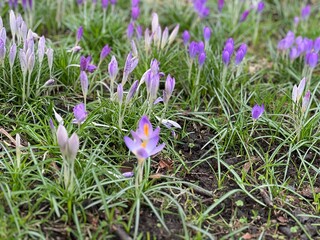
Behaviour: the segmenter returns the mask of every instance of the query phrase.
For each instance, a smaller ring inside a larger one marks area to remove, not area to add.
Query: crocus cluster
[[[298,106],[300,103],[301,97],[303,96],[303,92],[305,91],[306,82],[306,78],[303,78],[300,82],[298,86],[296,85],[294,85],[292,92],[292,101],[294,102],[295,106]],[[311,95],[310,90],[307,90],[303,98],[302,99],[301,107],[301,111],[303,114],[306,110],[309,104]]]
[[[162,28],[159,24],[158,14],[153,12],[152,17],[152,22],[151,31],[147,28],[145,31],[144,37],[145,47],[146,52],[150,52],[151,47],[152,43],[159,49],[164,49],[167,45],[171,45],[172,43],[175,39],[178,33],[179,29],[179,24],[175,26],[175,27],[171,33],[172,34],[169,34],[169,30],[167,26],[162,32]]]
[[[210,13],[210,9],[206,6],[207,2],[207,0],[193,0],[193,6],[195,11],[198,15],[198,17],[202,19],[203,18],[207,17],[209,14]]]
[[[231,58],[233,54],[234,50],[234,40],[231,38],[229,38],[226,42],[224,48],[222,52],[222,60],[225,66],[227,66],[230,64]],[[247,45],[244,43],[242,43],[235,54],[235,65],[239,65],[243,60],[247,52]]]
[[[289,31],[286,36],[285,38],[281,39],[278,43],[278,50],[285,52],[289,51],[289,56],[292,61],[300,57],[304,57],[306,65],[310,67],[311,68],[315,68],[318,62],[318,53],[320,50],[320,37],[314,40],[305,37],[299,36],[295,38],[295,34],[293,32]]]

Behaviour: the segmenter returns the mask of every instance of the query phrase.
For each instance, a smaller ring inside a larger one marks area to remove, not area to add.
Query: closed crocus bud
[[[157,13],[152,13],[152,33],[155,33],[158,28],[159,24],[159,21]]]
[[[206,55],[205,52],[203,52],[199,54],[198,59],[199,66],[202,67],[206,59]]]
[[[9,64],[11,69],[12,69],[15,61],[17,50],[16,44],[14,43],[13,43],[10,49],[9,54]]]
[[[141,39],[143,35],[143,30],[141,25],[137,25],[136,28],[136,32],[138,40],[139,39]]]
[[[259,119],[262,115],[264,111],[264,105],[263,103],[260,107],[257,103],[252,109],[252,118],[255,120]]]
[[[304,113],[306,110],[308,106],[310,101],[310,97],[311,95],[310,90],[308,90],[302,100],[302,106],[301,111]]]
[[[162,50],[165,46],[168,40],[169,35],[169,31],[167,27],[166,27],[163,32],[161,42],[161,48]]]
[[[263,1],[260,1],[257,6],[257,13],[261,13],[264,9],[265,5]]]
[[[135,20],[139,17],[140,13],[140,9],[139,6],[134,6],[133,8],[132,6],[131,13],[132,19]]]
[[[85,71],[81,71],[80,76],[81,87],[83,95],[85,96],[87,95],[89,83],[87,75]]]
[[[250,10],[245,10],[242,14],[240,18],[240,22],[244,22],[247,18],[250,12]]]
[[[294,18],[294,24],[296,28],[299,23],[300,19],[300,18],[296,16]]]
[[[211,29],[210,28],[206,26],[205,28],[204,26],[203,32],[204,38],[207,43],[210,39],[211,35]]]
[[[127,36],[130,40],[133,36],[134,32],[134,24],[131,22],[130,22],[127,28]]]
[[[169,37],[169,43],[167,44],[171,45],[171,43],[175,40],[177,35],[179,31],[180,26],[179,24],[177,25],[176,26],[171,33]]]
[[[310,5],[306,5],[305,7],[301,9],[301,18],[304,20],[308,18],[310,14],[311,10],[311,6]]]
[[[25,11],[27,8],[27,0],[22,0],[22,6]]]
[[[193,41],[192,41],[189,46],[189,55],[191,59],[194,59],[198,53],[199,52],[198,49],[198,43]]]
[[[138,57],[138,51],[134,40],[131,40],[131,47],[133,56]]]
[[[185,46],[189,43],[190,37],[190,35],[188,31],[186,30],[185,30],[182,35],[182,39]]]
[[[33,71],[35,63],[35,57],[34,53],[31,53],[27,60],[28,61],[27,63],[28,67],[28,71],[31,72]]]
[[[14,39],[17,32],[17,27],[16,18],[13,10],[10,10],[10,20],[9,18],[10,23],[10,27],[13,38]]]
[[[227,66],[230,62],[230,59],[231,57],[228,51],[226,50],[224,50],[222,54],[222,59],[223,63]]]
[[[121,83],[120,83],[117,88],[117,94],[119,103],[122,103],[123,99],[123,87]]]
[[[126,104],[129,103],[130,100],[132,99],[138,88],[139,82],[137,79],[132,85],[131,88],[130,88],[128,93],[126,97]]]
[[[47,87],[53,85],[55,81],[54,79],[50,79],[48,80],[44,83],[42,87]]]
[[[105,45],[101,51],[100,56],[100,61],[104,60],[108,55],[110,53],[111,49],[108,44],[106,45]]]
[[[203,42],[201,41],[199,42],[198,43],[198,52],[199,54],[203,52],[204,52],[205,46]]]
[[[124,85],[127,79],[127,78],[131,72],[135,69],[138,63],[138,59],[139,60],[137,57],[133,57],[131,52],[130,52],[127,57],[125,64],[124,70],[124,74],[125,78],[124,77],[124,82],[121,83]]]
[[[3,27],[0,31],[0,38],[3,42],[5,46],[6,45],[6,41],[7,37],[6,33],[6,29]]]
[[[101,0],[101,4],[103,9],[106,10],[108,6],[109,2],[108,0]],[[111,5],[113,2],[115,1],[111,1]]]
[[[67,148],[67,159],[69,162],[73,162],[75,160],[77,153],[79,149],[79,139],[76,133],[73,133],[68,141]]]
[[[113,6],[114,5],[117,3],[117,0],[110,0],[110,2]]]
[[[49,48],[48,48],[46,53],[47,55],[48,60],[48,64],[50,72],[51,72],[53,64],[53,49]]]
[[[118,73],[118,63],[115,57],[116,56],[112,56],[111,60],[108,66],[108,69],[109,75],[111,79],[115,79]]]
[[[175,85],[175,78],[172,78],[169,73],[169,75],[167,77],[165,84],[165,90],[163,96],[163,100],[166,104],[168,103],[170,98],[172,95]]]
[[[77,43],[80,42],[81,38],[82,40],[83,34],[83,28],[84,27],[80,26],[77,31],[76,40]]]
[[[320,50],[320,37],[319,37],[314,40],[314,44],[313,47],[315,52],[318,53]]]
[[[299,53],[296,47],[292,47],[294,48],[291,48],[289,56],[292,61],[299,57]]]
[[[239,65],[242,61],[245,55],[243,51],[244,50],[239,49],[236,54],[235,59],[235,65]]]
[[[224,0],[218,0],[218,11],[221,12],[224,6]]]
[[[43,36],[39,39],[38,46],[38,56],[40,64],[42,63],[44,57],[45,51],[45,37]]]
[[[19,57],[21,68],[22,71],[24,75],[26,74],[27,70],[27,58],[25,53],[21,48],[19,52]]]
[[[68,139],[68,134],[66,128],[61,124],[60,123],[56,133],[57,141],[60,148],[60,150],[63,156],[66,156],[67,147]]]
[[[3,62],[5,57],[6,52],[6,48],[4,42],[3,43],[2,39],[0,39],[0,61]]]

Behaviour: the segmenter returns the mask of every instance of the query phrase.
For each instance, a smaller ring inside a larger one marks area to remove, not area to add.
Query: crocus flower
[[[77,43],[80,42],[81,38],[82,40],[83,34],[83,28],[84,27],[80,26],[77,31],[76,41]]]
[[[88,57],[81,56],[80,59],[80,70],[82,71],[86,71],[91,73],[95,71],[97,67],[95,65],[91,64],[92,57],[90,56],[86,56]]]
[[[189,55],[191,59],[194,59],[198,53],[199,52],[198,49],[198,43],[193,41],[192,41],[189,46]]]
[[[230,62],[231,56],[227,50],[224,50],[222,53],[222,59],[223,63],[227,66]]]
[[[144,162],[144,160],[153,155],[159,152],[163,149],[165,145],[164,143],[159,145],[158,146],[160,129],[158,126],[154,131],[151,124],[147,116],[143,116],[140,120],[138,129],[136,132],[132,131],[131,130],[132,137],[133,135],[133,140],[126,136],[124,138],[125,143],[131,152],[133,152],[136,156],[140,164]]]
[[[305,7],[301,9],[301,17],[304,21],[305,20],[309,17],[311,11],[311,7],[310,5],[306,5]]]
[[[114,5],[117,3],[117,0],[110,0],[110,2],[113,6]]]
[[[297,48],[296,47],[292,47],[294,48],[291,48],[289,56],[292,61],[299,57],[299,53]]]
[[[130,40],[133,36],[134,32],[134,25],[131,21],[128,25],[127,30],[127,36]]]
[[[199,18],[204,18],[208,16],[210,11],[208,7],[206,7],[206,4],[207,0],[193,0],[193,4],[195,12],[198,14]]]
[[[140,39],[142,38],[143,34],[143,30],[141,25],[136,25],[136,30],[137,38]]]
[[[39,63],[41,64],[43,60],[45,52],[45,37],[43,36],[39,39],[38,46],[38,55]]]
[[[66,161],[67,161],[70,163],[74,161],[76,157],[76,155],[79,149],[79,139],[76,133],[73,133],[70,138],[68,138],[68,134],[66,129],[65,128],[61,123],[58,128],[56,133],[58,145],[59,145],[60,149],[61,152]]]
[[[218,0],[218,11],[221,12],[224,6],[224,0]]]
[[[206,54],[207,53],[203,52],[199,54],[198,59],[199,66],[202,67],[206,59]]]
[[[250,12],[250,8],[249,10],[245,10],[242,14],[240,18],[240,22],[244,22],[247,18]]]
[[[185,46],[189,43],[190,37],[190,35],[188,31],[186,30],[185,30],[182,35],[182,39]]]
[[[306,64],[311,68],[315,68],[317,66],[318,60],[318,54],[314,52],[309,52],[311,53],[307,53],[305,59]]]
[[[257,6],[257,13],[260,13],[264,10],[265,4],[263,1],[260,1]]]
[[[302,100],[302,105],[301,110],[303,114],[306,110],[308,106],[310,101],[310,97],[311,95],[310,90],[308,90]]]
[[[73,123],[82,124],[86,119],[88,114],[85,108],[85,107],[84,103],[81,103],[77,105],[73,108],[73,112],[75,119],[74,118]]]
[[[300,18],[296,16],[294,18],[294,25],[297,26],[299,24]]]
[[[303,78],[300,82],[298,86],[296,85],[294,85],[292,93],[292,98],[293,102],[298,103],[300,99],[302,96],[306,83],[306,78]]]
[[[81,71],[80,76],[81,87],[84,98],[85,97],[87,96],[89,83],[87,75],[85,71]]]
[[[121,83],[120,83],[117,88],[117,92],[118,100],[119,103],[122,103],[123,97],[123,87]]]
[[[203,42],[201,41],[199,42],[198,43],[198,48],[197,46],[198,52],[199,54],[203,52],[205,48],[205,46]]]
[[[168,42],[169,45],[175,40],[178,34],[180,26],[178,23],[172,31],[169,37]]]
[[[4,41],[1,39],[0,40],[0,62],[4,63],[3,62],[5,58],[6,50],[6,49]]]
[[[10,49],[9,54],[9,63],[11,70],[13,67],[16,56],[17,51],[17,47],[15,43],[13,43]]]
[[[115,79],[117,75],[118,71],[118,63],[115,57],[116,56],[112,56],[111,60],[108,66],[108,69],[109,75],[111,79]]]
[[[101,4],[103,9],[106,10],[108,6],[109,2],[108,0],[101,0]],[[111,1],[111,5],[112,3],[114,1]]]
[[[204,39],[207,43],[210,39],[211,35],[211,29],[207,26],[205,27],[204,27],[203,31]]]
[[[130,73],[135,69],[139,61],[140,60],[136,57],[133,57],[131,52],[130,52],[127,57],[125,64],[123,76],[122,85],[124,86]]]
[[[252,109],[252,117],[255,121],[256,120],[259,118],[260,118],[264,111],[264,104],[263,104],[260,106],[256,104]]]
[[[163,99],[164,103],[168,103],[170,98],[172,95],[175,85],[175,78],[172,78],[169,73],[169,75],[167,77],[165,84],[165,89],[163,93]]]
[[[320,37],[319,37],[314,40],[314,44],[313,47],[315,52],[318,53],[320,50]]]
[[[126,97],[126,104],[130,102],[130,101],[133,97],[135,93],[136,93],[138,88],[139,82],[137,79],[132,85],[130,88],[128,93]]]
[[[108,44],[106,45],[105,45],[101,51],[100,56],[100,61],[104,60],[108,55],[110,53],[111,49]]]
[[[139,17],[140,13],[140,9],[139,6],[134,6],[133,8],[132,6],[131,13],[132,19],[135,20]]]

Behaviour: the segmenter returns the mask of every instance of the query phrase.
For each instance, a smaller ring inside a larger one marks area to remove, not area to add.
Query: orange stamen
[[[143,130],[145,135],[148,136],[149,136],[149,128],[148,124],[144,124]]]

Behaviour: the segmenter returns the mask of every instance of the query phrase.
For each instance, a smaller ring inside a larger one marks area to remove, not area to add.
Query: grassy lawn
[[[266,1],[176,0],[101,0],[56,0],[18,1],[1,1],[0,47],[0,239],[260,239],[320,239],[320,74],[318,60],[320,48],[320,4],[316,1],[270,0]]]

